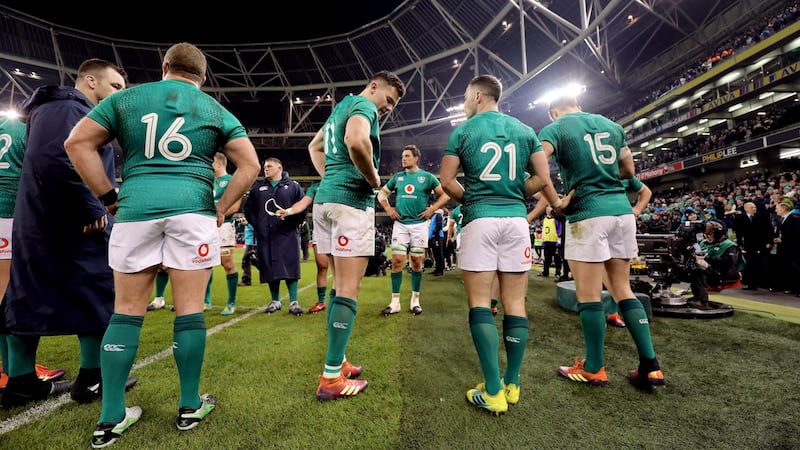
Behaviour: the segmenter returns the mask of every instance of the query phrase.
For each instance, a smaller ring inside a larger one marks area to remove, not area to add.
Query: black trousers
[[[448,240],[445,238],[443,253],[444,261],[446,266],[453,267],[455,260],[455,240]]]
[[[433,273],[444,273],[444,252],[443,254],[444,238],[442,237],[434,237],[429,239],[429,247],[433,256],[435,269]]]
[[[766,275],[766,271],[768,250],[763,250],[761,251],[748,251],[744,256],[746,260],[746,264],[744,269],[742,272],[742,281],[744,285],[754,288],[763,287],[771,287]]]
[[[561,257],[557,247],[557,242],[543,242],[543,251],[544,255],[543,270],[543,276],[549,276],[549,271],[551,264],[554,268],[556,277],[561,274]]]
[[[252,266],[255,262],[256,254],[257,247],[253,245],[246,245],[245,248],[241,263],[242,273],[241,281],[244,283],[250,283],[252,279],[251,273],[252,271]]]

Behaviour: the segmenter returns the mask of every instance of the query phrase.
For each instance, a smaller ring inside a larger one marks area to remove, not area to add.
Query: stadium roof
[[[211,44],[197,42],[209,59],[209,76],[204,89],[240,117],[259,146],[270,148],[303,148],[328,115],[332,104],[345,95],[359,92],[372,72],[387,69],[398,73],[407,85],[407,93],[390,117],[384,118],[383,136],[422,136],[451,130],[449,108],[461,103],[466,82],[476,74],[492,73],[504,82],[502,108],[537,128],[546,121],[546,113],[529,105],[552,87],[573,81],[586,86],[589,93],[583,100],[584,110],[607,113],[645,95],[670,75],[701,58],[726,38],[785,4],[771,0],[581,0],[535,1],[529,0],[406,0],[384,17],[346,33],[309,40],[268,43]],[[72,84],[78,65],[88,57],[99,57],[118,62],[127,70],[131,84],[160,80],[160,61],[169,44],[117,39],[59,26],[0,5],[0,105],[17,103],[42,84]]]

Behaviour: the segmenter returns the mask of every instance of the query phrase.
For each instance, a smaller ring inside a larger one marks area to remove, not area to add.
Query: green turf
[[[173,423],[177,410],[178,389],[175,365],[170,353],[173,313],[166,309],[146,314],[135,374],[140,382],[127,396],[129,405],[143,406],[143,417],[112,447],[120,449],[553,449],[590,448],[653,449],[743,448],[752,449],[796,448],[800,431],[796,412],[800,396],[794,379],[800,338],[799,324],[740,309],[732,316],[711,321],[655,317],[652,322],[654,344],[669,384],[651,395],[638,392],[625,380],[625,373],[637,365],[634,346],[626,329],[608,328],[605,358],[610,384],[606,387],[589,387],[556,376],[556,367],[583,355],[583,340],[577,315],[556,305],[553,280],[529,276],[528,307],[531,334],[521,376],[521,401],[500,418],[475,409],[465,401],[465,391],[483,380],[468,329],[466,301],[458,270],[447,272],[443,278],[424,275],[421,302],[424,313],[415,317],[407,312],[411,277],[405,273],[402,288],[402,312],[387,318],[379,314],[390,298],[390,277],[368,277],[363,282],[357,317],[347,354],[349,360],[364,366],[363,378],[369,380],[369,388],[358,397],[323,403],[316,402],[317,375],[322,372],[326,341],[325,314],[293,316],[284,310],[269,316],[262,312],[270,297],[266,284],[240,288],[237,315],[219,316],[226,295],[221,268],[217,268],[214,285],[214,309],[206,313],[209,335],[201,389],[218,396],[218,408],[195,430],[178,433]],[[0,412],[0,449],[87,448],[101,404],[80,405],[68,402],[40,419],[15,427],[35,410],[26,407]],[[72,377],[78,370],[78,342],[74,336],[42,338],[38,361],[53,367],[64,367]],[[305,309],[316,301],[313,262],[303,263],[300,300]],[[142,360],[165,351],[168,357],[142,366]],[[495,321],[502,324],[502,308]]]

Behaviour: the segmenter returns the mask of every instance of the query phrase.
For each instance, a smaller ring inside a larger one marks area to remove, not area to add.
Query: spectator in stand
[[[767,259],[773,244],[773,228],[769,218],[765,213],[758,212],[755,203],[748,202],[744,204],[744,213],[738,216],[734,223],[737,243],[746,259],[746,263],[742,274],[743,290],[756,290],[760,287],[769,288],[767,276]]]
[[[662,218],[661,214],[657,213],[653,213],[650,218],[648,224],[648,233],[655,234],[664,234],[669,232],[668,227],[668,223]]]

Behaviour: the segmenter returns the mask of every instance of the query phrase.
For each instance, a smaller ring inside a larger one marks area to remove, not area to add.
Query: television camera
[[[670,288],[674,282],[689,281],[689,274],[695,263],[695,255],[702,254],[698,243],[703,237],[705,221],[684,221],[675,232],[667,234],[637,234],[637,238],[639,258],[647,267],[647,274],[655,285],[650,292],[645,292],[650,295],[654,306],[660,304],[666,306],[681,306],[686,304],[686,299],[679,295],[672,292]]]
[[[639,250],[639,258],[646,266],[645,272],[653,282],[654,286],[637,278],[630,283],[634,291],[650,295],[652,314],[670,317],[707,319],[727,317],[733,314],[733,307],[724,303],[710,302],[714,307],[707,310],[690,307],[682,295],[672,292],[671,285],[675,282],[690,282],[690,274],[696,267],[696,256],[704,255],[698,243],[704,238],[705,221],[686,221],[672,234],[638,234],[637,239]]]

